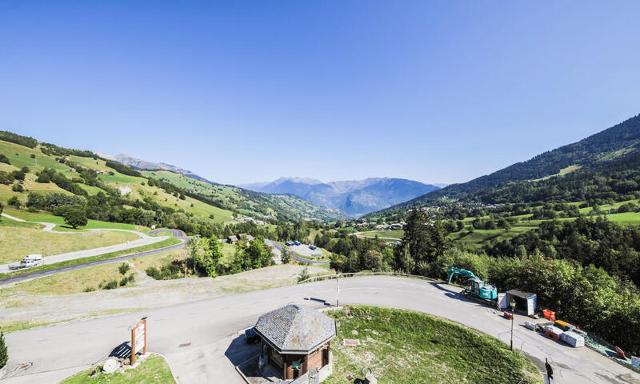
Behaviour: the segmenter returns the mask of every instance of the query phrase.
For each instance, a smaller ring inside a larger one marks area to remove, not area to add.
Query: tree
[[[402,244],[401,250],[408,250],[410,256],[413,261],[409,261],[403,251],[399,252],[397,260],[400,262],[399,268],[409,273],[415,273],[426,274],[430,269],[429,265],[434,265],[449,247],[446,230],[441,222],[437,220],[432,220],[428,217],[427,213],[419,209],[411,211],[408,217]]]
[[[63,213],[63,217],[66,224],[70,226],[74,229],[78,228],[78,227],[87,225],[88,221],[87,214],[86,210],[82,207],[77,206],[75,207],[71,207],[64,209]]]
[[[21,203],[19,199],[15,196],[12,196],[7,202],[8,205],[18,209],[21,207]]]
[[[383,257],[382,253],[376,250],[371,249],[366,252],[365,257],[365,269],[376,271],[380,271],[384,269]]]
[[[250,269],[260,268],[274,264],[273,263],[272,254],[266,245],[263,239],[258,237],[253,240],[246,246],[245,251],[246,255],[248,259]]]
[[[0,331],[0,369],[1,369],[6,366],[6,364],[8,360],[8,350],[5,342],[4,333]]]
[[[210,240],[199,236],[196,236],[190,240],[190,255],[192,260],[194,271],[202,275],[213,277],[217,276],[216,267],[217,266],[211,256],[210,247]]]
[[[283,247],[281,256],[281,260],[283,264],[287,264],[290,263],[291,259],[290,251],[289,250],[287,246]]]

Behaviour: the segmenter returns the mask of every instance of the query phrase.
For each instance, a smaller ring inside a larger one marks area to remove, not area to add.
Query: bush
[[[0,153],[0,163],[3,163],[10,164],[10,162],[9,158],[5,155]]]
[[[18,209],[21,207],[21,203],[19,199],[16,196],[12,196],[7,202],[8,205]]]
[[[95,291],[95,288],[93,287],[87,287],[82,291],[85,292],[91,292]]]
[[[130,265],[126,263],[123,263],[119,265],[118,270],[121,275],[126,275],[127,273],[130,269]]]
[[[117,280],[113,280],[105,283],[101,283],[101,288],[107,290],[109,290],[116,289],[118,286],[119,285]]]
[[[12,185],[12,191],[20,193],[24,191],[24,187],[19,183],[17,182]]]
[[[4,336],[3,332],[0,332],[0,369],[1,369],[6,366],[8,359],[8,350],[6,345]]]
[[[298,282],[300,282],[306,280],[306,279],[310,278],[310,273],[309,275],[308,267],[305,267],[299,275],[298,278]]]

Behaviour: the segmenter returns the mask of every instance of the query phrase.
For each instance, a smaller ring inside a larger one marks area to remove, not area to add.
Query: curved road
[[[0,279],[0,286],[52,275],[56,274],[85,268],[98,265],[115,263],[138,257],[145,256],[165,251],[184,247],[188,240],[188,238],[184,232],[179,230],[160,229],[158,230],[150,231],[146,237],[150,239],[160,239],[147,243],[138,244],[132,247],[128,246],[121,249],[113,249],[107,246],[110,250],[98,252],[100,253],[86,255],[81,257],[86,257],[139,247],[155,243],[169,238],[168,236],[158,237],[151,237],[148,235],[154,235],[159,233],[170,232],[172,236],[181,240],[181,242],[173,245],[141,252],[135,252],[121,256],[112,258],[63,267],[55,269],[25,273],[17,276]],[[90,251],[102,250],[104,248],[98,248],[86,251]],[[53,255],[45,259],[50,262]]]
[[[295,303],[320,307],[319,303],[303,299],[311,296],[335,302],[337,298],[337,281],[333,280],[234,295],[140,312],[12,333],[6,336],[10,352],[9,372],[6,384],[54,382],[104,358],[114,347],[127,340],[129,328],[140,316],[148,316],[150,350],[165,355],[181,383],[242,383],[233,366],[248,356],[236,348],[242,344],[234,341],[240,330],[254,324],[259,315],[288,303]],[[461,298],[458,288],[418,280],[389,277],[359,277],[339,280],[340,304],[359,303],[403,308],[426,312],[457,321],[508,342],[510,322],[499,317],[495,310]],[[520,326],[515,326],[515,345],[539,364],[546,358],[553,364],[556,375],[555,383],[639,384],[639,375],[586,348],[576,349],[554,342]]]

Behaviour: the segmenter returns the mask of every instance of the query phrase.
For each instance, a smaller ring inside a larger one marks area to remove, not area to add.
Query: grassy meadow
[[[349,306],[342,310],[329,312],[337,321],[338,335],[333,344],[334,362],[333,375],[324,383],[329,384],[344,383],[349,374],[364,380],[363,369],[371,369],[380,383],[395,384],[481,383],[506,384],[520,383],[525,384],[543,383],[543,379],[538,370],[523,354],[510,351],[507,345],[494,338],[452,322],[421,313],[365,306]],[[356,339],[360,341],[360,346],[348,347],[343,345],[343,339]]]
[[[127,383],[148,384],[168,384],[175,383],[171,370],[163,357],[158,355],[151,355],[144,360],[135,368],[129,369],[121,373],[116,373],[109,375],[99,372],[99,369],[95,368],[77,374],[62,381],[61,384],[123,384]]]
[[[71,234],[67,233],[54,233],[42,231],[41,229],[27,226],[23,223],[12,222],[4,217],[0,226],[0,244],[3,244],[0,256],[0,264],[18,261],[28,254],[34,254],[53,255],[68,252],[90,249],[119,244],[140,238],[132,233],[120,231],[88,231]],[[10,225],[14,223],[18,225]]]

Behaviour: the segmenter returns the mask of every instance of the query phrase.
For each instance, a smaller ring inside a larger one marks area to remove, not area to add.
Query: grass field
[[[540,372],[523,354],[511,352],[506,345],[491,337],[449,321],[416,312],[363,306],[355,306],[328,313],[337,319],[338,335],[333,345],[334,361],[333,375],[324,383],[329,384],[345,383],[348,375],[364,379],[362,369],[371,369],[380,383],[395,384],[440,383],[444,384],[457,383],[530,384],[543,382]],[[347,348],[341,344],[344,339],[358,339],[361,345]]]
[[[91,369],[75,375],[62,381],[61,384],[127,384],[131,383],[142,384],[168,384],[175,383],[175,381],[169,367],[164,358],[158,355],[152,355],[144,360],[135,368],[129,369],[122,373],[116,373],[109,375],[103,374],[96,369]]]
[[[389,239],[396,239],[401,240],[405,232],[403,230],[373,230],[369,231],[358,232],[358,236],[370,238],[375,238],[376,236],[380,238]]]
[[[25,210],[18,210],[11,208],[5,208],[4,212],[9,215],[31,222],[43,222],[56,224],[58,227],[54,230],[65,230],[61,226],[65,226],[64,219],[63,217],[44,212],[32,212]],[[131,224],[99,221],[97,220],[89,220],[87,225],[79,229],[123,229],[130,230],[143,229],[143,227],[136,226]]]
[[[68,252],[90,249],[119,244],[140,238],[132,233],[120,231],[89,231],[71,234],[62,234],[45,232],[37,228],[23,227],[25,223],[13,222],[19,225],[11,227],[9,219],[3,218],[0,227],[0,244],[2,244],[2,252],[0,252],[0,264],[10,263],[21,259],[28,254],[34,254],[53,255]]]
[[[5,278],[9,278],[15,276],[19,276],[33,272],[57,269],[63,267],[84,264],[90,262],[109,259],[134,253],[164,248],[173,245],[177,244],[181,241],[176,238],[169,238],[160,242],[139,247],[105,254],[101,255],[66,261],[27,269],[9,273],[4,273],[0,274],[0,279]]]
[[[111,264],[99,265],[61,273],[36,279],[18,283],[9,287],[0,288],[0,298],[18,294],[43,295],[62,295],[75,294],[84,292],[89,288],[97,290],[100,283],[104,281],[119,280],[123,277],[118,271],[118,267],[122,263],[113,263]],[[177,258],[183,257],[187,254],[185,250],[177,249],[179,250],[170,250],[150,255],[134,258],[127,261],[132,267],[128,273],[144,272],[147,267],[154,266],[158,267],[161,265],[166,264]],[[135,286],[136,282],[126,287]]]

